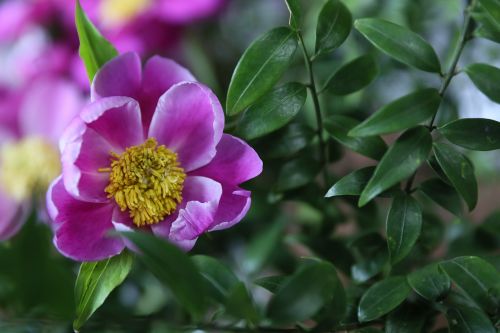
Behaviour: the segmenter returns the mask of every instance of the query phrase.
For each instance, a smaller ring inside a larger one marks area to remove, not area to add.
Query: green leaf
[[[422,162],[426,160],[432,145],[432,139],[428,130],[424,127],[419,126],[408,130],[400,136],[394,144],[389,149],[378,164],[372,177],[360,196],[359,203],[359,207],[363,206],[381,193],[404,179],[409,177],[415,172]]]
[[[227,302],[225,307],[227,313],[238,319],[245,319],[249,323],[253,325],[257,324],[259,320],[259,315],[256,309],[253,301],[246,287],[242,282],[238,282],[232,289],[228,297]]]
[[[478,0],[481,5],[485,10],[489,17],[500,27],[500,3],[496,0]]]
[[[357,30],[362,34],[375,46],[380,50],[390,56],[406,64],[425,71],[440,73],[441,69],[439,60],[433,48],[420,36],[407,28],[382,19],[372,18],[363,18],[355,21],[354,25]]]
[[[497,103],[500,103],[500,87],[497,82],[500,82],[500,69],[494,66],[482,63],[478,63],[476,64],[472,64],[468,66],[464,69],[466,73],[477,88],[491,100]]]
[[[378,282],[373,285],[365,292],[360,301],[358,309],[358,318],[360,322],[365,322],[374,320],[390,312],[403,302],[407,297],[411,291],[411,289],[407,282],[405,277],[390,277]]]
[[[500,279],[500,274],[491,264],[480,258],[471,256],[459,257],[440,263],[440,265],[457,286],[467,294],[468,296],[489,313],[494,313],[498,310],[499,306],[498,300],[491,293],[492,288],[496,288]]]
[[[242,111],[251,105],[268,92],[282,76],[288,67],[292,59],[297,47],[297,41],[295,33],[287,27],[280,27],[272,30],[255,40],[244,53],[238,63],[232,76],[227,95],[226,111],[228,115],[234,115]]]
[[[300,3],[299,5],[299,0],[285,0],[287,6],[290,13],[289,25],[292,29],[296,31],[300,30],[301,12]]]
[[[309,127],[299,122],[294,122],[277,132],[272,134],[270,138],[265,143],[264,155],[269,158],[278,158],[289,157],[297,153],[306,147],[312,140],[315,134],[315,132]]]
[[[216,259],[205,255],[198,255],[191,257],[191,259],[198,269],[200,273],[206,281],[206,288],[213,298],[220,303],[225,304],[228,297],[231,291],[239,282],[238,278],[235,275],[230,269]]]
[[[437,90],[432,88],[428,88],[419,90],[398,99],[383,107],[349,132],[348,135],[361,137],[366,136],[383,134],[395,132],[413,127],[432,117],[437,111],[441,102],[441,98]]]
[[[405,304],[390,314],[386,320],[385,333],[422,333],[426,322],[427,316],[426,310],[415,306]]]
[[[184,252],[174,245],[166,242],[150,234],[134,232],[127,232],[122,234],[131,241],[143,253],[139,257],[144,263],[158,278],[163,283],[168,286],[173,294],[179,302],[182,305],[188,310],[195,320],[199,320],[205,312],[208,301],[208,297],[204,279],[197,269],[195,265]]]
[[[422,227],[422,214],[421,209],[417,201],[408,195],[399,195],[394,198],[387,217],[386,229],[387,241],[391,263],[393,265],[400,261],[410,253],[420,234]]]
[[[80,43],[79,52],[81,58],[85,66],[90,82],[92,82],[96,73],[104,64],[118,55],[117,51],[110,42],[105,39],[87,17],[82,8],[79,1],[76,1],[75,18],[76,26]]]
[[[247,274],[252,274],[259,271],[269,260],[277,247],[280,243],[283,237],[284,224],[281,220],[277,220],[265,229],[264,229],[262,233],[257,234],[255,238],[251,240],[246,250],[246,254],[242,266]]]
[[[366,185],[371,177],[375,168],[376,167],[366,167],[355,171],[347,175],[335,183],[328,191],[325,196],[326,197],[342,196],[349,195],[353,196],[360,195],[363,189]]]
[[[360,90],[369,85],[374,80],[378,73],[378,67],[372,55],[367,54],[359,57],[351,61],[343,66],[328,79],[323,90],[327,90],[334,95],[347,95]]]
[[[320,12],[318,19],[316,31],[316,55],[328,53],[339,47],[347,38],[352,28],[352,18],[351,14],[345,5],[341,1],[335,0],[328,0],[324,5]]]
[[[438,178],[432,178],[427,180],[419,185],[419,189],[428,197],[439,205],[453,214],[457,216],[461,216],[463,212],[462,204],[461,199],[459,195],[454,188],[450,186]]]
[[[451,286],[451,281],[447,275],[442,272],[437,264],[432,264],[415,271],[408,275],[407,278],[408,282],[415,292],[429,301],[434,301],[442,299],[450,290]]]
[[[460,305],[449,308],[446,314],[449,325],[449,333],[495,333],[498,331],[493,326],[487,315],[482,311],[476,308]]]
[[[76,317],[73,323],[74,330],[79,330],[98,308],[104,303],[106,299],[113,290],[123,282],[131,270],[133,262],[133,256],[127,251],[123,251],[121,254],[105,260],[96,262],[86,262],[81,264],[77,279],[75,285]]]
[[[302,156],[302,157],[292,160],[283,165],[283,166],[279,173],[276,185],[276,191],[280,192],[282,191],[286,191],[298,188],[308,184],[308,183],[312,182],[321,169],[321,165],[309,156]]]
[[[268,317],[273,321],[277,323],[290,323],[302,321],[310,318],[317,313],[321,308],[335,297],[339,298],[345,301],[345,292],[332,264],[322,261],[307,264],[298,269],[291,278],[282,284],[270,302],[267,309]]]
[[[469,210],[473,210],[477,203],[478,192],[476,179],[474,173],[474,169],[472,164],[465,156],[446,144],[442,143],[434,143],[434,154],[438,163],[453,186],[464,199],[468,206]]]
[[[335,115],[327,118],[324,125],[329,134],[338,142],[346,146],[354,151],[371,158],[377,160],[383,156],[387,149],[385,142],[379,137],[375,136],[363,138],[354,138],[347,135],[350,129],[359,124],[358,120],[342,115]]]
[[[244,112],[243,116],[240,119],[236,130],[238,134],[248,140],[260,137],[272,132],[284,126],[294,118],[301,109],[305,102],[307,97],[307,90],[305,86],[299,83],[289,83],[273,90]]]
[[[481,118],[470,118],[466,119],[460,119],[449,123],[439,128],[440,133],[447,139],[454,144],[468,149],[475,150],[484,151],[500,149],[500,123],[493,120]]]
[[[285,276],[269,276],[267,277],[263,277],[258,279],[254,281],[255,284],[271,292],[272,293],[276,293],[276,292],[280,287],[287,279],[287,277]]]

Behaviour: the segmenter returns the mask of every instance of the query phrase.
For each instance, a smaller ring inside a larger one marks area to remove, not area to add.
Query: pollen
[[[127,148],[121,155],[111,152],[111,164],[109,168],[102,168],[98,171],[109,173],[109,185],[104,189],[109,198],[113,198],[122,211],[128,211],[133,223],[139,227],[156,224],[175,211],[178,205],[182,200],[182,192],[186,174],[180,166],[176,154],[163,145],[159,145],[154,138],[149,138],[143,144]]]
[[[59,154],[55,146],[38,137],[27,137],[19,141],[5,143],[0,150],[0,186],[8,196],[15,200],[19,201],[27,199],[36,192],[44,192],[48,187],[51,181],[57,177],[61,170],[59,159]]]

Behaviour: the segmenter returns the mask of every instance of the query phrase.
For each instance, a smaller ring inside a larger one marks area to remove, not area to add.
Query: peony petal
[[[217,152],[213,160],[207,165],[193,172],[194,174],[211,178],[223,184],[237,185],[258,176],[262,172],[263,162],[253,148],[252,148],[242,140],[233,136],[227,134],[223,134],[222,138],[217,147]]]
[[[215,155],[217,144],[221,138],[224,125],[224,117],[221,105],[209,89],[198,83],[183,82],[173,86],[160,99],[151,123],[149,131],[149,137],[153,137],[168,148],[177,153],[182,167],[187,172],[194,170],[209,163]]]
[[[106,63],[96,74],[91,87],[91,100],[94,101],[104,97],[117,96],[126,96],[138,99],[140,90],[142,78],[142,74],[141,61],[139,57],[136,53],[129,52],[118,56]]]
[[[168,239],[186,249],[185,245],[193,245],[197,237],[207,231],[213,223],[222,193],[222,188],[220,184],[208,178],[196,176],[190,176],[186,178],[183,193],[183,203],[176,214],[173,214],[165,220],[156,225],[152,226],[153,233],[163,237],[167,236],[168,229]],[[171,219],[176,216],[175,221]]]
[[[19,203],[11,199],[0,189],[0,241],[4,241],[10,238],[16,234],[25,222],[28,216],[30,210],[29,208],[30,204],[23,202]]]
[[[158,9],[156,14],[160,16],[165,20],[172,23],[183,24],[215,14],[219,10],[220,10],[225,1],[221,0],[192,0],[188,1],[182,0],[171,0],[167,1],[161,1],[159,4],[160,8]]]
[[[83,100],[77,87],[65,80],[53,78],[43,78],[29,85],[25,93],[20,109],[19,117],[21,134],[25,136],[38,136],[49,140],[54,143],[56,143],[66,127],[80,112],[83,105]]]
[[[185,68],[175,62],[175,61],[158,56],[154,56],[147,61],[144,68],[142,87],[142,92],[140,100],[141,106],[143,113],[143,119],[145,127],[148,128],[154,113],[159,98],[169,89],[176,84],[185,81],[196,81],[193,75]]]
[[[54,222],[55,230],[54,243],[58,250],[64,255],[78,261],[93,261],[102,260],[118,254],[124,249],[125,245],[121,238],[108,236],[108,232],[114,230],[112,222],[112,216],[114,205],[110,204],[99,204],[83,202],[75,199],[67,192],[63,188],[59,179],[52,188],[47,199],[48,210]]]
[[[209,231],[212,231],[226,229],[241,221],[248,211],[251,203],[250,192],[236,187],[228,187],[224,186],[223,192],[213,224]]]

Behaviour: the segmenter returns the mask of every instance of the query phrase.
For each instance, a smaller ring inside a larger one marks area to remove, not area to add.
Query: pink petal
[[[207,165],[193,172],[193,174],[199,175],[211,178],[223,184],[237,185],[258,176],[262,171],[263,164],[262,161],[253,148],[252,148],[242,140],[233,136],[227,134],[223,134],[222,138],[217,146],[217,152],[213,160]]]
[[[147,61],[144,68],[142,87],[141,106],[143,113],[144,124],[148,128],[159,99],[164,93],[174,85],[183,81],[196,81],[193,75],[185,68],[176,63],[175,61],[158,56],[154,56]]]
[[[10,238],[16,234],[25,222],[28,216],[30,209],[28,203],[21,202],[17,202],[11,199],[0,189],[0,241],[4,241]]]
[[[100,98],[114,96],[126,96],[138,99],[142,78],[141,62],[139,56],[135,53],[130,52],[120,55],[106,63],[98,72],[95,76],[91,89],[91,100],[94,101]]]
[[[213,224],[210,230],[211,231],[226,229],[241,221],[248,211],[251,203],[250,192],[236,187],[224,187],[223,192]]]
[[[77,87],[65,80],[53,78],[42,78],[27,87],[20,109],[20,129],[22,134],[42,137],[56,143],[66,127],[80,112],[83,105],[83,100]]]
[[[212,160],[216,152],[216,146],[221,137],[224,124],[224,118],[222,108],[214,94],[206,87],[198,83],[183,82],[173,86],[160,99],[151,123],[149,131],[149,137],[153,137],[168,148],[177,153],[182,167],[187,172],[205,165]]]
[[[9,42],[17,38],[22,34],[26,27],[31,24],[31,8],[32,4],[27,3],[19,1],[7,1],[1,4],[0,9],[0,22],[3,22],[0,26],[0,41],[5,42],[5,41]]]
[[[114,230],[112,222],[112,215],[114,207],[112,204],[101,204],[89,203],[77,200],[70,196],[70,194],[64,190],[59,179],[52,188],[47,199],[47,204],[49,213],[54,222],[55,230],[54,244],[63,255],[78,261],[93,261],[102,260],[118,254],[123,250],[125,246],[121,238],[108,236],[108,232]]]
[[[172,23],[187,23],[197,19],[203,18],[212,15],[218,11],[225,2],[222,0],[192,0],[188,1],[182,0],[170,0],[168,1],[160,1],[159,7],[157,15],[161,16],[163,19]]]

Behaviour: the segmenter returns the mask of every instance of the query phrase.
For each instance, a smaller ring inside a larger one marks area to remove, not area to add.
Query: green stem
[[[456,74],[457,65],[466,44],[471,38],[471,34],[472,20],[470,15],[471,5],[469,0],[469,5],[465,11],[465,16],[463,28],[460,40],[457,46],[454,51],[452,59],[451,64],[446,74],[443,79],[441,86],[439,90],[439,96],[443,97],[452,79]],[[433,131],[436,118],[438,111],[436,111],[433,116],[431,121],[429,125],[429,130]]]
[[[328,184],[328,173],[327,169],[328,163],[328,156],[327,143],[323,137],[323,133],[324,129],[322,116],[319,99],[314,77],[313,66],[312,62],[307,50],[301,33],[297,31],[297,35],[299,39],[303,54],[307,72],[308,72],[310,81],[308,87],[311,93],[313,103],[316,117],[317,125],[317,134],[319,139],[320,151],[320,155],[321,163],[323,167],[323,175],[325,186],[329,185]]]

